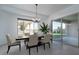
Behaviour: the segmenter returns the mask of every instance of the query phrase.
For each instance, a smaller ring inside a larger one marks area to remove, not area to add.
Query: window
[[[37,32],[38,32],[38,22],[29,21],[25,20],[18,20],[17,23],[18,23],[17,28],[18,26],[18,36],[25,36],[27,32],[28,33],[31,35]]]

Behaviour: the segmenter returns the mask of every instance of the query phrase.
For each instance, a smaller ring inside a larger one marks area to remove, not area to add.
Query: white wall
[[[17,31],[16,27],[17,29],[16,24],[16,20],[15,16],[2,11],[0,11],[0,45],[5,44],[6,43],[6,39],[5,35],[8,33],[12,33],[12,35],[16,36]]]
[[[4,34],[7,32],[6,25],[7,25],[6,22],[7,22],[6,18],[7,18],[5,13],[4,15],[4,13],[0,11],[0,44],[3,44],[3,41],[5,44],[5,38]],[[5,19],[4,17],[5,15]]]

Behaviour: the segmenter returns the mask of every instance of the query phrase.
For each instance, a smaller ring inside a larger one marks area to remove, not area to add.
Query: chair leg
[[[30,51],[30,47],[29,50],[29,56],[31,54]]]
[[[38,52],[38,46],[36,47],[37,49],[37,54]]]
[[[21,51],[21,44],[19,44],[19,51]]]
[[[49,49],[50,47],[50,43],[48,43],[49,45]]]
[[[51,42],[52,44],[52,40],[51,38]]]
[[[10,50],[10,46],[8,46],[7,55],[9,51]]]
[[[26,40],[25,42],[24,40],[24,44],[26,48],[27,51],[27,49]]]
[[[25,47],[26,45],[26,41],[24,41]]]
[[[27,46],[25,46],[25,47],[27,51]]]
[[[44,45],[44,51],[45,49],[45,43]]]

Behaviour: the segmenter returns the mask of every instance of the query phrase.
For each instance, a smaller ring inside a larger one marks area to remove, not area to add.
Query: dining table
[[[25,46],[27,41],[28,43],[30,36],[23,36],[25,37],[20,37],[19,39],[19,37],[15,39],[18,41],[24,41]],[[42,35],[40,36],[38,36],[38,43],[40,46],[41,43],[41,39],[45,36]]]

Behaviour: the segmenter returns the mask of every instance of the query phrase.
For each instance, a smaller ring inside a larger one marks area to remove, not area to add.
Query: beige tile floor
[[[74,47],[67,45],[63,44],[63,45],[59,42],[55,42],[57,41],[53,42],[53,44],[51,44],[51,48],[48,47],[48,45],[46,45],[46,50],[44,52],[43,46],[40,46],[38,52],[37,54],[36,48],[32,48],[31,51],[31,55],[79,55],[79,48]],[[29,55],[28,50],[28,48],[26,51],[25,45],[22,43],[21,51],[19,51],[18,45],[16,48],[16,46],[11,48],[9,52],[9,54],[6,53],[7,49],[7,46],[6,45],[1,47],[0,48],[0,55],[25,55]]]

